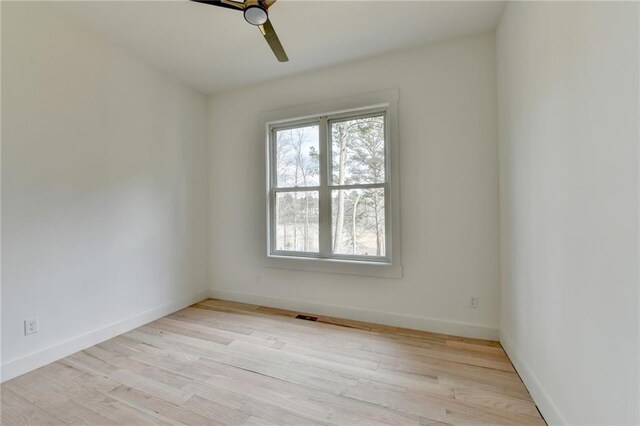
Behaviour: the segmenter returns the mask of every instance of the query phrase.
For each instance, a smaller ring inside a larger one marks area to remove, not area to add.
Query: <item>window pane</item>
[[[275,158],[277,174],[276,179],[276,183],[277,187],[292,187],[319,186],[319,125],[311,125],[296,128],[276,131],[276,148]]]
[[[302,191],[300,192],[281,192],[276,194],[276,230],[275,234],[276,250],[285,251],[312,252],[319,252],[319,212],[318,191]]]
[[[384,188],[367,189],[332,190],[332,243],[333,253],[338,254],[373,256],[385,256],[385,205]]]
[[[385,130],[384,115],[341,121],[331,123],[331,135],[332,185],[340,185],[378,183],[385,183]]]

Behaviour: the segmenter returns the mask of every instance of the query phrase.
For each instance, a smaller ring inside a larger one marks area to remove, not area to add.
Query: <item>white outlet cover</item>
[[[39,318],[37,317],[35,318],[31,318],[24,321],[24,334],[27,335],[34,334],[38,332],[39,330]]]

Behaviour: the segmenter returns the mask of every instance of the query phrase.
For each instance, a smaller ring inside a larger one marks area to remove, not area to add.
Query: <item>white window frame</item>
[[[269,112],[262,115],[263,142],[265,149],[264,163],[266,167],[266,221],[265,225],[266,245],[263,255],[263,265],[268,267],[393,278],[401,278],[402,272],[400,257],[399,186],[398,153],[398,90],[388,91]],[[327,133],[332,121],[338,121],[347,118],[359,118],[383,114],[385,118],[385,183],[378,184],[332,185],[330,179],[331,150],[329,149],[330,139]],[[365,189],[371,187],[381,187],[385,189],[385,257],[332,254],[331,249],[330,232],[332,219],[330,198],[332,189]],[[275,187],[276,177],[272,168],[275,150],[275,131],[312,124],[319,124],[319,137],[320,167],[319,186],[292,188],[284,189]],[[271,236],[275,229],[275,193],[280,192],[295,191],[319,191],[319,253],[314,253],[276,250],[275,241]]]

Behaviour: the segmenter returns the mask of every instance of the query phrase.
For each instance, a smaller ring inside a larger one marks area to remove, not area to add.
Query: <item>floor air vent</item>
[[[318,318],[313,316],[306,315],[300,314],[299,314],[295,317],[298,319],[300,319],[310,321],[317,321]]]

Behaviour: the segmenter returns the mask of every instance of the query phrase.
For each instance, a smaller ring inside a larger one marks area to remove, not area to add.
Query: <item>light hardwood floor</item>
[[[544,424],[530,396],[498,343],[323,317],[314,322],[294,318],[297,313],[268,308],[210,299],[2,384],[2,425],[39,424],[145,424],[304,425],[327,424],[351,425],[514,424]]]

